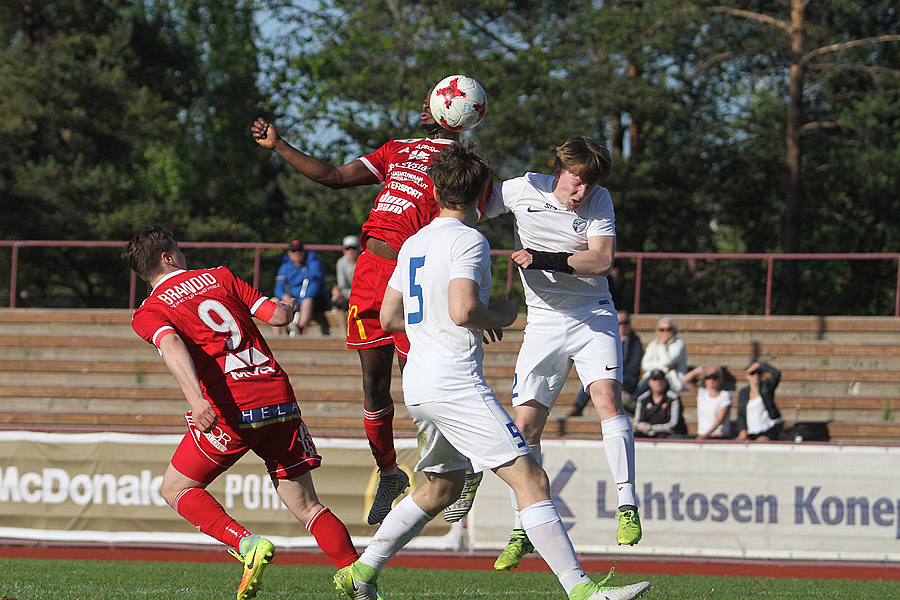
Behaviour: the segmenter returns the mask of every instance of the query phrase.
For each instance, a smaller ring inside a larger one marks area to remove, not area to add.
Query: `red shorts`
[[[192,415],[189,411],[186,415],[188,430],[174,454],[171,464],[178,472],[200,483],[208,484],[233,465],[250,450],[263,459],[269,474],[273,479],[294,479],[321,465],[314,442],[301,418],[268,424],[261,427],[233,429],[220,418],[216,428],[205,434],[194,425]]]
[[[381,328],[379,313],[387,284],[396,266],[396,261],[386,259],[369,252],[363,252],[359,257],[355,268],[349,301],[347,339],[347,348],[352,349],[371,348],[393,344],[400,355],[407,356],[409,349],[409,341],[404,333],[390,333]]]

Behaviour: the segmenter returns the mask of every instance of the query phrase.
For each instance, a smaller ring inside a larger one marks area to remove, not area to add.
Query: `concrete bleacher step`
[[[108,370],[105,366],[116,363],[84,362],[82,367],[69,363],[69,368],[53,370],[54,361],[5,361],[0,366],[0,386],[14,386],[26,379],[43,386],[66,386],[71,389],[102,387],[129,387],[137,389],[176,389],[177,385],[161,361],[122,364]],[[778,390],[779,403],[790,404],[790,398],[810,396],[830,396],[850,398],[888,397],[897,393],[897,384],[884,373],[858,373],[845,379],[830,371],[797,371],[796,378],[791,378],[792,372],[786,370],[784,379]],[[282,364],[295,386],[311,390],[327,390],[331,389],[352,390],[361,388],[361,381],[352,377],[360,372],[357,364],[312,363]],[[514,367],[506,365],[486,366],[485,378],[500,398],[509,397]],[[560,402],[577,394],[581,384],[573,372],[564,385]],[[402,390],[399,369],[395,366],[391,387],[394,393]]]
[[[827,342],[734,344],[713,343],[707,344],[691,342],[686,344],[691,364],[702,364],[710,362],[729,366],[735,375],[742,375],[743,369],[750,361],[751,357],[758,356],[782,369],[794,369],[816,367],[831,367],[839,369],[871,370],[875,369],[900,370],[900,348],[895,344],[835,344]]]
[[[895,344],[900,334],[900,320],[890,317],[846,317],[714,315],[678,315],[672,317],[685,342],[710,343],[726,339],[730,342],[752,342],[756,340],[764,340],[770,342],[793,343],[823,341],[842,344]],[[632,324],[646,345],[655,335],[656,322],[664,315],[641,315],[632,315]],[[727,338],[723,338],[722,333],[728,333]]]
[[[831,442],[854,443],[888,443],[895,444],[900,437],[900,422],[841,421],[829,421],[828,426]],[[551,437],[568,437],[582,439],[596,439],[600,437],[600,422],[596,415],[591,416],[573,418],[561,417],[551,418],[546,425],[544,435]],[[688,433],[692,435],[697,432],[689,421]],[[791,427],[795,421],[786,419],[786,426]]]
[[[156,351],[130,331],[131,310],[0,309],[0,402],[5,409],[0,427],[167,430],[183,430],[183,414],[188,406]],[[742,387],[744,367],[754,355],[772,362],[784,372],[776,397],[786,420],[829,420],[833,439],[840,441],[872,441],[900,443],[900,335],[900,322],[893,318],[710,316],[675,315],[674,319],[688,346],[690,364],[712,363],[727,366]],[[306,421],[315,435],[363,435],[361,374],[357,354],[345,348],[342,324],[336,316],[328,316],[332,326],[328,337],[315,325],[304,336],[290,338],[265,325],[262,329],[277,359],[290,374]],[[486,346],[485,374],[501,401],[509,408],[513,370],[525,321],[522,314],[503,341]],[[574,371],[570,375],[546,430],[550,436],[581,386]],[[411,436],[415,433],[402,403],[399,373],[395,366],[392,392],[397,408],[396,435]],[[563,435],[597,437],[600,425],[596,416],[565,420]],[[633,315],[633,322],[645,344],[653,338],[658,315]],[[688,420],[695,419],[695,398],[690,394],[683,395]]]
[[[46,413],[27,412],[13,413],[0,416],[0,425],[10,428],[44,430],[92,430],[131,431],[145,433],[181,432],[186,428],[183,415],[130,414],[126,415],[108,414],[81,411],[81,412],[54,413],[49,420]]]

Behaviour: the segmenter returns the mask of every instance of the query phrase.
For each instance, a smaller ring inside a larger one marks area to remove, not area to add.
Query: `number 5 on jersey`
[[[423,299],[423,291],[421,285],[416,282],[418,271],[425,264],[425,256],[410,257],[409,268],[409,296],[410,300],[415,298],[418,303],[418,309],[414,312],[410,310],[407,316],[407,324],[411,325],[420,323],[423,319],[424,304]]]

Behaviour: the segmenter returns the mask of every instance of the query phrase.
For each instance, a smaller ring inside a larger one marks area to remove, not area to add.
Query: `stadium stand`
[[[143,432],[181,432],[186,403],[156,352],[130,330],[130,310],[72,309],[0,309],[0,399],[3,405],[0,428],[47,430],[109,430]],[[688,346],[689,364],[717,363],[737,377],[737,387],[743,385],[742,369],[756,357],[777,365],[784,374],[776,398],[789,428],[796,422],[827,423],[832,442],[900,443],[900,320],[887,317],[790,317],[673,315]],[[291,376],[304,418],[315,436],[362,436],[362,396],[358,360],[340,336],[344,324],[333,322],[332,336],[322,336],[317,327],[301,338],[267,336],[277,358]],[[512,375],[525,321],[522,315],[500,343],[492,343],[486,348],[485,376],[508,407]],[[551,414],[547,436],[595,437],[600,428],[597,418],[590,410],[581,418],[565,418],[559,408]],[[395,366],[394,389],[397,411],[395,429],[398,436],[413,436],[415,432],[402,403],[399,374]],[[645,341],[651,339],[658,315],[633,315],[635,328]],[[573,371],[560,401],[566,407],[580,385]],[[683,394],[691,434],[695,423],[695,396]]]

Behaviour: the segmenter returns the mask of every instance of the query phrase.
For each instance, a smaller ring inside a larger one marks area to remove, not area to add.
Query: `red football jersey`
[[[139,336],[158,347],[162,338],[171,333],[177,333],[186,345],[193,361],[205,396],[223,418],[235,417],[241,411],[294,400],[295,396],[287,375],[275,360],[267,344],[253,320],[252,314],[266,322],[274,313],[276,304],[223,267],[209,269],[178,271],[161,280],[133,315],[132,326]]]
[[[374,152],[359,159],[379,178],[383,185],[367,220],[362,227],[363,242],[370,236],[387,242],[394,250],[399,250],[405,240],[438,216],[439,208],[434,200],[433,183],[426,171],[433,155],[455,142],[447,139],[391,140]]]

